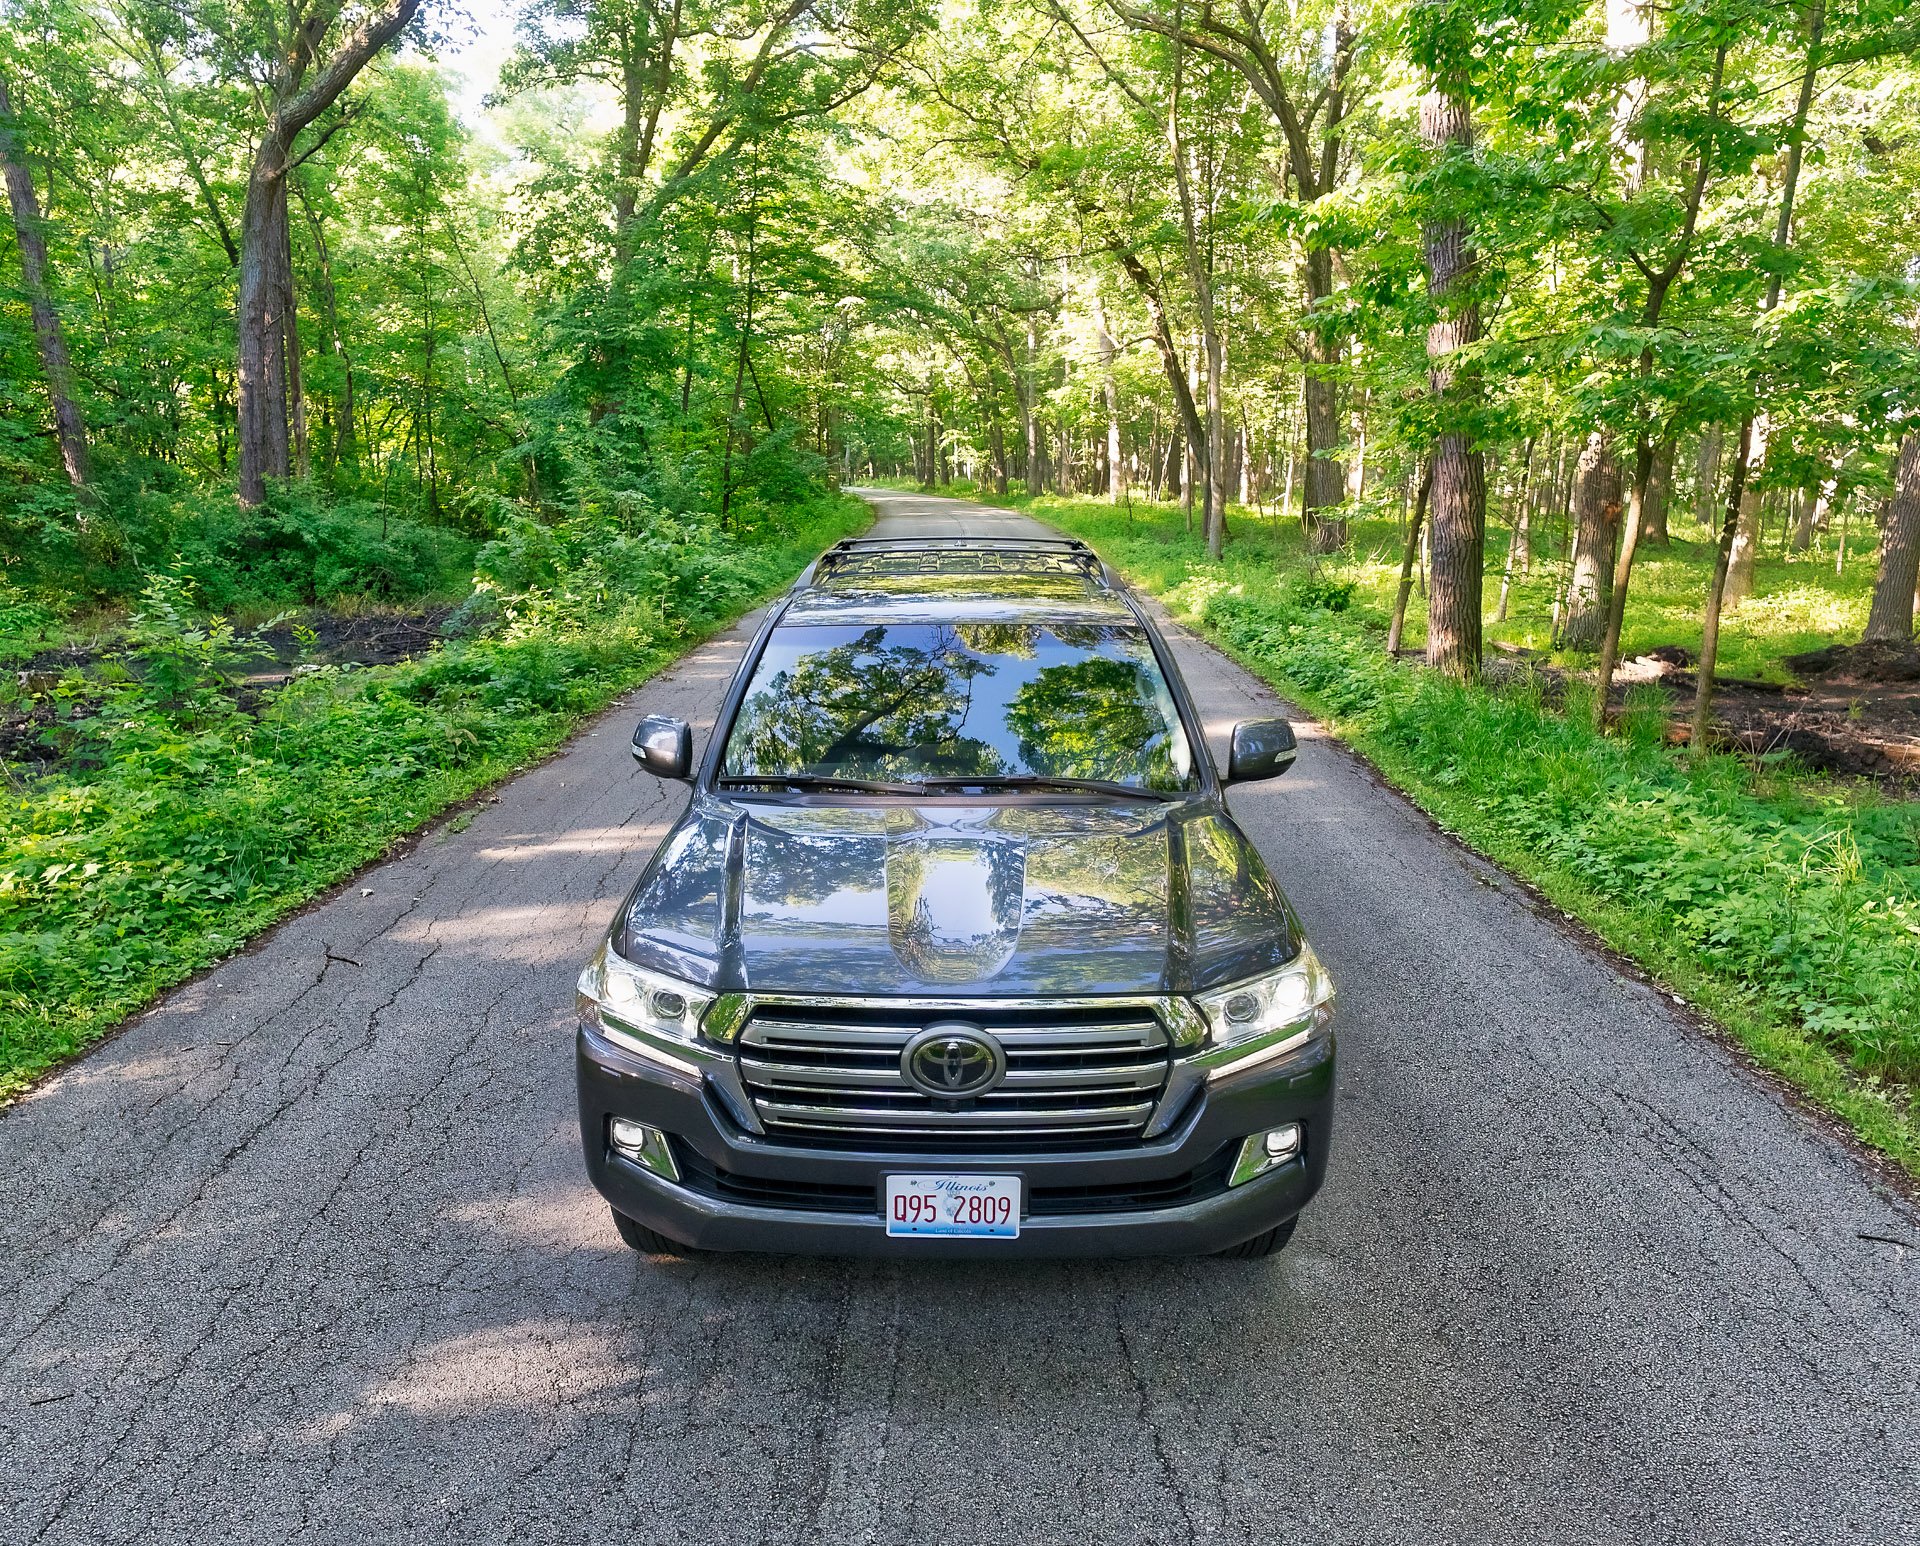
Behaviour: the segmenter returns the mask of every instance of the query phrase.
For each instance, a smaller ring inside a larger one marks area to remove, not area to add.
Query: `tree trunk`
[[[1791,528],[1790,545],[1793,552],[1806,552],[1811,545],[1818,502],[1815,491],[1808,489],[1796,491],[1796,501]]]
[[[285,333],[284,347],[287,366],[289,413],[295,475],[304,480],[311,478],[311,455],[301,363],[297,295],[293,274],[290,218],[282,222],[288,246],[284,261],[287,282],[286,305],[284,313]]]
[[[1225,463],[1226,441],[1223,396],[1224,352],[1222,335],[1213,319],[1213,309],[1209,292],[1206,334],[1207,373],[1206,387],[1208,460],[1205,472],[1205,514],[1204,529],[1209,556],[1217,560],[1222,556],[1226,531],[1225,508],[1228,488]]]
[[[1205,431],[1189,380],[1173,336],[1170,319],[1152,272],[1135,251],[1116,244],[1109,249],[1140,294],[1152,325],[1152,336],[1173,396],[1177,415],[1190,455],[1204,455]]]
[[[1408,525],[1394,610],[1386,645],[1387,654],[1393,658],[1400,649],[1409,597],[1413,586],[1413,572],[1416,555],[1420,550],[1422,533],[1432,485],[1433,470],[1430,464],[1423,472],[1413,510]]]
[[[1712,523],[1722,455],[1723,433],[1719,425],[1711,425],[1704,430],[1696,452],[1695,519],[1700,525],[1710,527]]]
[[[1428,330],[1429,390],[1441,402],[1442,424],[1452,423],[1436,439],[1430,462],[1431,597],[1428,611],[1427,665],[1462,680],[1478,676],[1481,658],[1486,492],[1484,458],[1462,421],[1470,419],[1479,397],[1478,377],[1455,364],[1456,351],[1470,347],[1479,337],[1479,316],[1469,286],[1475,258],[1465,219],[1453,216],[1428,222],[1424,234],[1425,262],[1437,317]],[[1436,158],[1468,156],[1472,146],[1472,124],[1466,97],[1444,87],[1427,93],[1420,108],[1421,136]]]
[[[1106,453],[1108,472],[1106,494],[1109,503],[1118,503],[1126,492],[1126,473],[1122,451],[1118,388],[1115,373],[1116,346],[1108,328],[1104,308],[1096,303],[1095,316],[1097,342],[1102,371],[1102,383],[1107,420],[1106,437]]]
[[[1756,486],[1765,464],[1770,428],[1768,417],[1762,414],[1755,417],[1748,440],[1749,449],[1742,481],[1743,490],[1725,584],[1722,594],[1721,606],[1738,606],[1752,591],[1762,536],[1761,522],[1764,493]]]
[[[1180,108],[1185,56],[1184,46],[1176,32],[1166,126],[1182,220],[1183,250],[1189,281],[1194,294],[1201,335],[1196,354],[1204,358],[1204,390],[1205,412],[1204,446],[1196,447],[1189,470],[1187,508],[1191,527],[1192,486],[1196,472],[1203,495],[1203,531],[1209,556],[1217,560],[1222,554],[1224,530],[1223,507],[1225,495],[1222,397],[1223,349],[1215,309],[1209,253],[1203,253],[1185,146],[1180,131]]]
[[[320,278],[319,292],[326,325],[329,350],[341,363],[342,373],[341,387],[334,409],[334,427],[326,448],[326,466],[329,476],[342,460],[351,465],[357,460],[353,368],[351,358],[345,346],[339,319],[337,292],[323,226],[296,181],[293,189],[300,197],[314,243]]]
[[[1765,415],[1748,415],[1739,434],[1740,455],[1730,485],[1740,498],[1730,496],[1719,559],[1710,585],[1703,625],[1703,644],[1697,675],[1692,747],[1695,756],[1705,753],[1721,612],[1730,593],[1736,601],[1749,591],[1758,536],[1758,500],[1753,498],[1749,509],[1750,487],[1764,464],[1768,427]],[[1823,58],[1821,47],[1826,17],[1824,0],[1811,0],[1801,14],[1807,29],[1806,49],[1796,106],[1787,138],[1788,151],[1773,244],[1776,254],[1784,256],[1790,247],[1798,179],[1803,162],[1805,131]],[[1776,307],[1781,293],[1784,265],[1773,265],[1761,309],[1767,315]],[[1727,50],[1723,44],[1716,57],[1723,63]],[[1742,550],[1743,529],[1748,537]]]
[[[1744,505],[1745,485],[1749,467],[1758,465],[1754,443],[1755,421],[1750,418],[1743,421],[1738,439],[1725,510],[1716,550],[1716,559],[1703,618],[1703,639],[1696,677],[1696,692],[1692,714],[1689,754],[1697,758],[1707,751],[1721,617],[1737,527]]]
[[[0,77],[0,172],[5,178],[21,263],[23,283],[51,405],[57,443],[68,478],[75,488],[84,488],[90,479],[90,459],[84,416],[74,393],[72,367],[60,319],[47,282],[47,258],[42,218],[32,180],[11,127],[12,109],[4,77]]]
[[[292,6],[289,29],[301,45],[278,63],[270,88],[269,109],[251,161],[242,227],[236,361],[240,469],[238,496],[243,507],[263,502],[268,478],[286,478],[289,468],[288,374],[285,341],[293,284],[288,270],[287,189],[293,143],[334,102],[370,60],[411,22],[422,0],[390,0],[343,37],[309,84],[305,80],[337,8]]]
[[[1844,458],[1836,463],[1833,472],[1821,482],[1817,498],[1813,501],[1808,523],[1814,533],[1824,534],[1831,529],[1833,502],[1839,487],[1839,476],[1844,464]]]
[[[1675,449],[1674,440],[1670,437],[1661,442],[1655,451],[1647,489],[1642,540],[1663,547],[1670,546],[1669,517]]]
[[[1865,639],[1907,644],[1913,640],[1916,590],[1920,585],[1920,429],[1906,431],[1900,444],[1896,489],[1881,531],[1877,572]]]
[[[1517,565],[1529,552],[1531,544],[1531,519],[1534,502],[1534,465],[1535,441],[1530,436],[1525,449],[1520,484],[1515,496],[1512,519],[1495,617],[1496,622],[1504,622],[1508,615],[1510,592]]]
[[[1573,514],[1577,523],[1565,622],[1560,640],[1564,647],[1579,650],[1598,649],[1604,634],[1611,591],[1613,558],[1621,508],[1621,476],[1604,433],[1596,431],[1591,434],[1574,473]]]
[[[256,148],[243,215],[238,313],[237,397],[240,472],[238,498],[245,507],[263,503],[268,479],[285,480],[290,470],[285,317],[292,285],[285,268],[287,251],[287,147],[275,126]]]
[[[1335,552],[1347,544],[1347,523],[1340,513],[1345,495],[1345,470],[1333,452],[1340,443],[1337,385],[1325,372],[1340,361],[1339,343],[1326,324],[1310,324],[1305,395],[1306,460],[1303,523],[1312,552]],[[1329,251],[1310,247],[1306,259],[1306,286],[1310,306],[1326,299],[1332,294],[1332,263]]]

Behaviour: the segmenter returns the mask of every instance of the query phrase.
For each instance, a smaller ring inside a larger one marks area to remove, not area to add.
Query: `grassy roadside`
[[[1877,534],[1870,528],[1817,534],[1806,552],[1783,549],[1777,533],[1770,533],[1756,564],[1753,595],[1734,613],[1720,640],[1721,675],[1777,682],[1789,677],[1782,658],[1861,635],[1870,605]],[[1336,564],[1310,558],[1297,522],[1236,505],[1229,514],[1236,543],[1280,570],[1330,569],[1351,591],[1355,607],[1391,614],[1405,539],[1398,502],[1389,491],[1349,505],[1350,549]],[[1644,546],[1639,550],[1622,642],[1623,660],[1667,644],[1698,651],[1702,604],[1713,559],[1713,533],[1676,508],[1668,547]],[[1513,533],[1502,521],[1490,517],[1487,538],[1487,640],[1532,651],[1554,664],[1591,670],[1592,655],[1552,649],[1550,620],[1555,592],[1564,579],[1564,530],[1557,517],[1534,533],[1525,573],[1516,558],[1507,618],[1495,622],[1493,612]],[[1173,505],[1150,505],[1136,496],[1131,520],[1122,506],[1112,532],[1117,538],[1181,530],[1181,518]],[[997,495],[958,479],[943,492],[1011,508],[1032,509],[1035,501],[1024,494]],[[1421,591],[1410,606],[1404,640],[1409,649],[1424,647],[1426,626]],[[1046,499],[1042,503],[1105,512],[1105,502]],[[882,485],[918,493],[911,481],[880,479]],[[1837,549],[1845,543],[1845,561],[1836,572]]]
[[[1030,513],[1093,543],[1135,584],[1323,721],[1447,829],[1516,874],[1719,1024],[1760,1063],[1841,1119],[1863,1140],[1920,1178],[1920,809],[1791,766],[1716,756],[1692,766],[1663,745],[1661,703],[1646,697],[1614,735],[1593,733],[1576,698],[1565,715],[1546,705],[1536,685],[1463,688],[1383,657],[1385,610],[1359,573],[1368,557],[1309,569],[1263,533],[1236,542],[1215,566],[1167,507],[1116,509],[1099,500],[974,496]]]
[[[784,585],[824,546],[867,525],[871,509],[844,495],[792,513],[748,543],[656,522],[635,533],[616,515],[589,513],[552,527],[526,522],[481,552],[469,633],[400,665],[358,669],[316,666],[247,705],[230,688],[230,674],[247,641],[195,610],[190,581],[158,577],[135,612],[127,645],[140,669],[108,684],[69,682],[68,751],[59,770],[13,786],[0,801],[0,1102],[95,1041],[162,990],[220,959],[453,804],[552,751],[580,722]]]

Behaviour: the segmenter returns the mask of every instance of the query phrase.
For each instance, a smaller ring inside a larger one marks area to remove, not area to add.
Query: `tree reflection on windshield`
[[[1150,697],[1143,697],[1140,664],[1130,660],[1091,655],[1074,663],[1046,666],[1019,690],[1008,710],[1007,723],[1019,738],[1020,757],[1030,769],[1050,776],[1144,783],[1157,787],[1178,786],[1184,779],[1170,757],[1168,718]]]
[[[1193,757],[1145,635],[1136,626],[969,623],[851,626],[796,625],[777,630],[766,646],[729,737],[723,777],[808,777],[898,780],[1037,777],[1103,780],[1153,788],[1190,788]]]

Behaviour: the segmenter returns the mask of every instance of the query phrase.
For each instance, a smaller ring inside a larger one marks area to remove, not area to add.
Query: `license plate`
[[[1021,1179],[1014,1175],[893,1174],[885,1177],[884,1214],[888,1236],[918,1236],[1016,1238],[1019,1234],[1021,1211]]]

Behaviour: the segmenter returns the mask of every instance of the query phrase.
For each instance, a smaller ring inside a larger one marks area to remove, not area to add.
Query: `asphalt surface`
[[[637,771],[625,743],[642,710],[709,720],[744,644],[744,627],[695,651],[454,833],[443,829],[192,986],[0,1117],[0,1542],[374,1542],[1891,1542],[1920,1540],[1920,1220],[1652,993],[1573,941],[1308,726],[1295,772],[1232,797],[1342,985],[1341,1113],[1329,1181],[1285,1255],[1267,1263],[920,1264],[725,1257],[656,1262],[625,1250],[583,1176],[572,1104],[572,979],[684,794]],[[1214,732],[1275,703],[1261,684],[1187,638],[1182,665]],[[886,531],[1021,529],[1018,517],[887,493]]]

